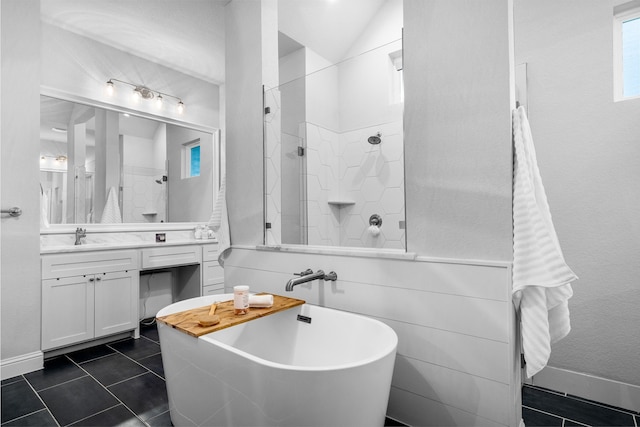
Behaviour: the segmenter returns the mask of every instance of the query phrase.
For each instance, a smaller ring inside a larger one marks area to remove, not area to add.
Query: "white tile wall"
[[[159,184],[154,181],[160,179],[166,172],[162,169],[149,168],[125,165],[123,176],[122,214],[124,223],[157,222],[166,221],[166,183]],[[143,215],[143,213],[156,212],[156,215]]]
[[[404,221],[404,183],[402,121],[340,133],[323,128],[311,123],[307,123],[306,135],[307,141],[307,156],[309,231],[309,245],[319,245],[380,248],[405,248],[405,229],[400,227],[400,221]],[[374,214],[380,215],[383,221],[380,234],[376,236],[369,232],[369,218]],[[372,145],[367,142],[368,137],[381,132],[382,144]],[[345,203],[328,205],[328,200]],[[337,225],[337,231],[325,229]]]
[[[262,291],[284,295],[286,282],[297,272],[307,268],[338,272],[337,282],[314,282],[298,286],[289,295],[316,304],[375,317],[391,326],[399,336],[397,357],[387,415],[411,425],[491,425],[517,425],[520,419],[519,390],[520,385],[515,334],[515,320],[510,295],[510,269],[508,265],[478,263],[474,265],[458,263],[302,253],[280,252],[234,248],[225,264],[225,285],[229,291],[233,285],[248,284],[254,292]]]

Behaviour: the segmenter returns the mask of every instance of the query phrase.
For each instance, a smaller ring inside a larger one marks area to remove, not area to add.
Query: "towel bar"
[[[15,217],[19,216],[22,214],[22,210],[18,207],[13,207],[9,209],[2,209],[1,212],[3,214],[8,213],[10,216]]]

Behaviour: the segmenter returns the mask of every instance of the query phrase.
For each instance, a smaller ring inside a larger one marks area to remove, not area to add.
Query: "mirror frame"
[[[133,109],[114,104],[107,103],[73,94],[46,86],[40,86],[40,95],[77,103],[121,113],[126,113],[143,118],[158,121],[199,131],[219,135],[214,140],[213,154],[214,158],[214,164],[218,166],[218,171],[214,174],[213,185],[213,203],[215,204],[221,183],[222,173],[222,159],[223,143],[220,137],[220,129],[191,122],[178,120]],[[40,228],[40,234],[62,234],[73,233],[78,226],[90,227],[90,231],[99,233],[118,232],[150,231],[159,230],[163,231],[192,230],[196,224],[208,223],[208,219],[198,222],[132,223],[106,224],[95,223],[50,224],[48,228]]]

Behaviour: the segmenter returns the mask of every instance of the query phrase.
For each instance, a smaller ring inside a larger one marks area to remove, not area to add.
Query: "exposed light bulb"
[[[139,103],[142,98],[142,95],[139,89],[137,88],[133,90],[132,98],[135,103]]]
[[[113,84],[112,80],[108,80],[106,84],[106,94],[109,96],[113,96],[115,91],[114,82]]]
[[[177,106],[177,110],[178,114],[183,114],[184,112],[185,107],[184,103],[180,100]]]
[[[161,109],[163,105],[163,98],[159,93],[156,98],[155,104],[157,109]]]

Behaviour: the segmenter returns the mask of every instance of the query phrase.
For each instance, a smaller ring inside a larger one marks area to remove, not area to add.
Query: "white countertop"
[[[41,246],[40,251],[41,255],[48,254],[69,253],[93,251],[105,251],[121,249],[128,249],[151,248],[171,246],[194,245],[217,244],[217,240],[213,239],[185,239],[183,240],[173,240],[162,242],[143,241],[115,242],[88,243],[80,245],[51,245]]]

